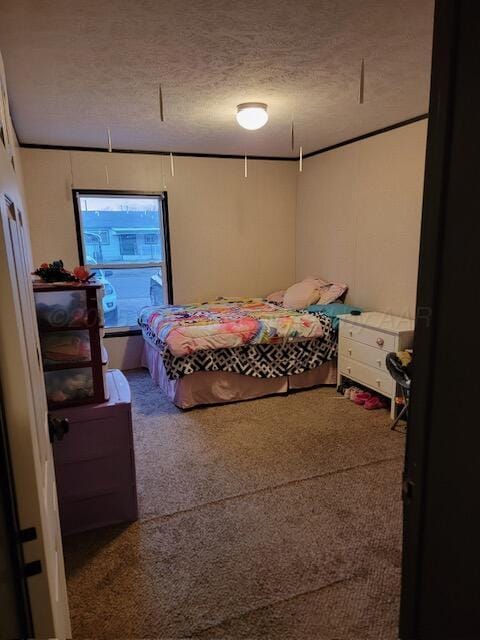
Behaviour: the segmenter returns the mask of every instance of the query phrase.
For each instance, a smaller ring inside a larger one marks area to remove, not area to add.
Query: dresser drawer
[[[366,344],[386,352],[396,351],[396,336],[382,331],[342,321],[340,324],[340,336]]]
[[[64,412],[68,419],[71,414],[69,433],[60,441],[56,441],[53,447],[55,464],[69,463],[98,458],[102,456],[106,457],[111,456],[132,448],[130,420],[130,412],[125,410],[125,405],[119,405],[116,418],[112,417],[76,422],[72,411]]]
[[[356,381],[389,397],[393,397],[395,390],[395,383],[388,372],[381,371],[362,363],[356,361],[350,358],[340,355],[338,359],[338,366],[340,373]]]
[[[121,491],[114,491],[89,497],[82,500],[62,502],[59,506],[59,511],[62,535],[67,535],[117,523],[135,521],[138,517],[138,512],[136,490],[134,486],[130,486]]]
[[[367,344],[349,339],[343,337],[339,344],[339,355],[373,367],[375,369],[382,371],[387,372],[385,360],[386,360],[386,352],[378,348],[373,347]]]
[[[59,499],[61,503],[69,502],[84,499],[96,495],[105,494],[117,491],[121,491],[135,484],[135,473],[133,465],[133,451],[126,449],[110,456],[63,464],[56,464],[56,480]]]

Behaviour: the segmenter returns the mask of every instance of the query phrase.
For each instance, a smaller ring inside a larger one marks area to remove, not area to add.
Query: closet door
[[[49,434],[48,417],[30,272],[28,237],[25,231],[21,214],[7,197],[3,196],[1,200],[4,260],[8,266],[3,278],[8,277],[9,296],[0,312],[0,321],[11,324],[13,314],[19,351],[16,355],[16,370],[8,374],[17,376],[17,383],[14,389],[17,398],[8,397],[13,401],[24,403],[23,417],[29,422],[22,426],[29,431],[31,438],[26,438],[24,432],[22,446],[24,455],[20,456],[16,446],[19,436],[16,429],[9,428],[9,421],[14,419],[13,412],[8,416],[8,405],[6,419],[12,445],[12,459],[19,506],[20,525],[25,529],[34,527],[37,538],[24,545],[25,558],[30,564],[28,586],[36,637],[47,637],[66,638],[71,636],[57,501],[57,496],[52,451]]]

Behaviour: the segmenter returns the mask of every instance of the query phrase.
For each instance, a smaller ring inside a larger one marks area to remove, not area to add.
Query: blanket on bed
[[[167,346],[173,356],[186,356],[200,351],[233,348],[249,344],[282,344],[290,342],[322,337],[324,333],[323,326],[317,317],[311,314],[280,308],[261,299],[251,298],[232,299],[223,298],[212,302],[187,305],[146,307],[140,311],[138,322],[150,339]]]
[[[337,333],[333,327],[331,319],[326,316],[318,316],[325,332],[323,337],[310,340],[296,341],[279,344],[265,344],[255,345],[251,344],[233,348],[198,351],[190,355],[179,357],[172,354],[167,346],[149,335],[148,330],[144,328],[142,332],[144,339],[160,352],[168,378],[172,380],[177,380],[185,376],[196,372],[215,371],[231,372],[258,378],[275,378],[303,373],[320,366],[325,362],[334,359],[337,354]]]

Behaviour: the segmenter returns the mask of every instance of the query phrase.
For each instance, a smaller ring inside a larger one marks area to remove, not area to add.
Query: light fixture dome
[[[255,130],[264,126],[268,122],[267,104],[258,102],[247,102],[247,103],[238,104],[236,117],[238,124],[244,128],[250,130]]]

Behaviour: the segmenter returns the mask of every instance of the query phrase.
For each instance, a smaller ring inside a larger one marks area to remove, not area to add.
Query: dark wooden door
[[[478,0],[437,0],[435,20],[431,94],[418,287],[414,383],[408,435],[405,474],[405,522],[400,635],[402,639],[480,639],[480,420],[478,382],[480,351],[480,334],[476,327],[480,277],[480,8]]]

